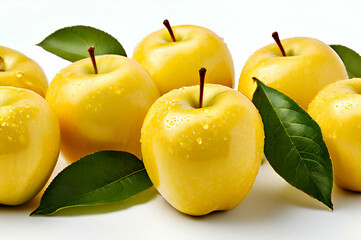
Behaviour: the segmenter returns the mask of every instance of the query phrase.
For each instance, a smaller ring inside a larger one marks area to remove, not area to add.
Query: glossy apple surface
[[[334,51],[326,44],[316,39],[300,37],[285,39],[281,41],[287,56],[283,57],[279,48],[275,43],[265,46],[254,53],[247,61],[240,76],[238,90],[251,99],[256,88],[256,84],[251,77],[256,77],[267,85],[280,91],[295,100],[302,108],[306,109],[313,98],[325,85],[340,80],[348,78],[346,70],[342,61]]]
[[[11,205],[18,205],[26,202],[33,198],[44,186],[51,174],[58,159],[60,143],[60,134],[59,125],[55,115],[51,110],[46,101],[39,95],[29,90],[11,87],[0,87],[0,204]]]
[[[10,86],[28,89],[33,91],[39,94],[43,97],[45,97],[46,92],[48,85],[47,79],[41,67],[34,61],[23,54],[19,52],[9,48],[0,45],[0,86]]]
[[[148,72],[160,91],[161,95],[171,90],[186,86],[196,85],[199,84],[198,70],[202,67],[207,68],[207,83],[216,83],[231,87],[234,87],[234,69],[232,57],[227,47],[222,38],[210,30],[199,26],[189,25],[182,25],[172,27],[175,36],[176,42],[173,42],[166,28],[157,31],[144,38],[136,47],[133,54],[133,58],[143,66]]]
[[[216,84],[205,84],[203,108],[198,108],[199,86],[193,86],[174,90],[164,95],[156,101],[150,109],[145,119],[142,129],[142,151],[144,164],[151,180],[162,196],[174,207],[184,213],[192,215],[203,215],[218,210],[227,210],[236,206],[247,196],[253,185],[262,159],[264,139],[263,123],[257,110],[250,100],[236,90]]]
[[[361,153],[361,78],[355,78],[336,82],[329,85],[319,92],[310,105],[308,111],[320,126],[333,163],[335,184],[343,188],[355,191],[361,191],[361,161],[360,157]]]
[[[140,132],[143,120],[150,106],[159,96],[159,92],[148,74],[138,63],[131,59],[116,55],[105,55],[96,57],[98,69],[98,74],[94,74],[94,70],[90,59],[84,59],[76,62],[63,69],[58,73],[50,84],[46,98],[59,119],[62,139],[61,150],[66,159],[73,162],[88,154],[102,150],[117,150],[129,152],[141,159],[140,138]]]

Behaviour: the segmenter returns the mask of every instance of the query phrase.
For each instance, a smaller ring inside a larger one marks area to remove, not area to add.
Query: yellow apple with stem
[[[216,83],[231,87],[234,87],[234,70],[232,57],[227,47],[222,38],[210,30],[199,26],[190,25],[170,26],[168,19],[163,22],[166,27],[147,36],[136,47],[133,54],[133,58],[143,66],[148,72],[160,91],[161,95],[171,90],[186,86],[197,85],[199,81],[197,74],[194,74],[202,67],[208,68],[207,79],[207,83]]]
[[[319,92],[309,106],[308,112],[315,120],[319,124],[323,134],[323,137],[330,153],[331,159],[333,163],[335,183],[339,186],[346,189],[356,191],[361,191],[361,162],[360,158],[361,150],[361,78],[355,78],[353,79],[343,80],[329,85]]]
[[[43,188],[51,174],[58,159],[60,143],[60,134],[59,125],[55,115],[42,97],[30,90],[11,87],[4,87],[3,85],[0,89],[0,204],[11,205],[17,205],[25,203],[31,199]]]
[[[192,215],[204,215],[217,210],[228,210],[238,205],[247,195],[253,186],[262,158],[264,142],[264,133],[262,120],[256,108],[251,101],[239,92],[228,87],[216,84],[204,84],[205,69],[200,69],[201,82],[200,86],[192,86],[173,90],[159,98],[151,107],[144,121],[141,137],[143,160],[149,177],[162,196],[175,208],[184,213]]]
[[[42,69],[36,62],[19,52],[9,48],[0,45],[0,86],[10,86],[29,89],[37,93],[43,97],[45,97],[46,92],[48,85],[47,79]]]
[[[256,88],[256,83],[251,79],[254,77],[262,79],[263,83],[280,91],[295,100],[302,108],[306,109],[313,98],[325,85],[340,80],[348,78],[346,70],[342,61],[334,50],[326,44],[318,40],[310,38],[302,37],[291,38],[280,41],[276,31],[272,35],[276,43],[268,45],[260,49],[250,56],[243,68],[239,81],[238,90],[251,99]]]
[[[61,152],[69,162],[73,162],[90,153],[103,150],[116,150],[129,152],[141,159],[140,138],[140,132],[144,117],[152,104],[159,96],[159,92],[147,72],[134,60],[118,55],[104,55],[94,57],[94,47],[89,48],[91,58],[83,59],[74,63],[63,69],[58,73],[50,84],[46,97],[47,100],[59,119],[61,131]]]

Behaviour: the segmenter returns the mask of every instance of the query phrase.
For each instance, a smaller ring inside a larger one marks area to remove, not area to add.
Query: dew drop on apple
[[[209,125],[207,124],[203,124],[203,129],[208,129],[209,127]]]
[[[345,108],[348,110],[351,110],[352,108],[352,104],[347,104]]]
[[[16,73],[16,77],[21,78],[23,76],[23,72],[21,71],[17,71]]]
[[[25,137],[22,135],[20,135],[19,138],[20,142],[24,142],[25,141]]]
[[[172,148],[169,148],[168,150],[170,154],[173,154],[173,152]]]
[[[200,137],[199,136],[196,140],[198,144],[202,144],[202,138]]]

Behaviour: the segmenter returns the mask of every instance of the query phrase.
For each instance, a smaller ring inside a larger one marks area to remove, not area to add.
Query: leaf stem
[[[203,94],[204,90],[205,76],[207,70],[203,67],[199,70],[200,82],[200,87],[199,104],[199,108],[202,108],[203,104]]]
[[[287,56],[283,47],[279,38],[278,32],[273,32],[272,35],[273,38],[281,51],[283,56],[285,57]]]
[[[175,41],[176,43],[176,40],[172,29],[168,20],[169,19],[165,19],[163,22],[163,23],[167,29],[174,43]]]
[[[96,47],[92,46],[91,47],[90,46],[88,50],[93,66],[95,75],[96,74],[98,74],[97,64],[96,63],[95,56],[94,52],[95,48]]]

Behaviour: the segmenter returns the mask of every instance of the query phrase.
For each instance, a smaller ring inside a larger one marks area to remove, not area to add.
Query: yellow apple
[[[343,188],[355,191],[361,191],[361,104],[361,78],[356,78],[337,82],[329,85],[319,92],[309,106],[308,113],[314,118],[321,128],[325,142],[329,150],[334,169],[334,178],[337,185]]]
[[[133,54],[133,58],[143,66],[148,72],[160,91],[161,95],[173,89],[176,89],[185,86],[196,85],[200,82],[197,73],[201,67],[207,68],[207,83],[216,83],[231,87],[234,87],[234,70],[232,57],[223,39],[210,30],[199,26],[189,25],[181,25],[172,27],[174,34],[175,42],[173,42],[170,33],[165,28],[152,33],[143,39],[136,47]]]
[[[73,162],[88,154],[102,150],[118,150],[130,152],[141,159],[140,138],[140,132],[143,120],[150,106],[159,96],[159,92],[147,72],[134,60],[119,55],[105,55],[95,57],[98,69],[98,74],[94,73],[92,62],[89,58],[78,61],[61,70],[52,81],[48,89],[46,99],[58,117],[61,130],[61,152],[69,162]]]
[[[29,89],[39,94],[43,97],[45,97],[46,92],[48,84],[47,79],[41,67],[34,61],[21,53],[9,48],[0,45],[0,86],[10,86]]]
[[[337,54],[327,44],[315,39],[303,37],[296,37],[282,40],[282,44],[284,48],[286,56],[282,56],[280,49],[275,42],[260,49],[250,56],[245,65],[240,76],[238,90],[251,99],[256,88],[256,83],[251,79],[254,77],[260,79],[263,83],[280,91],[287,95],[296,101],[302,108],[306,109],[311,101],[317,93],[323,87],[328,84],[336,81],[348,78],[344,64]]]
[[[0,87],[0,204],[11,205],[18,205],[26,202],[34,197],[44,186],[50,176],[57,161],[59,153],[60,141],[60,134],[59,125],[55,115],[51,110],[46,101],[39,95],[29,90],[12,87]]]
[[[235,90],[218,84],[205,84],[203,107],[198,107],[199,86],[192,86],[173,90],[159,98],[151,107],[144,121],[141,138],[143,159],[147,171],[151,180],[162,196],[175,208],[184,213],[192,215],[204,215],[217,210],[227,210],[236,206],[247,196],[253,185],[262,159],[264,140],[263,124],[258,111],[249,99]]]

